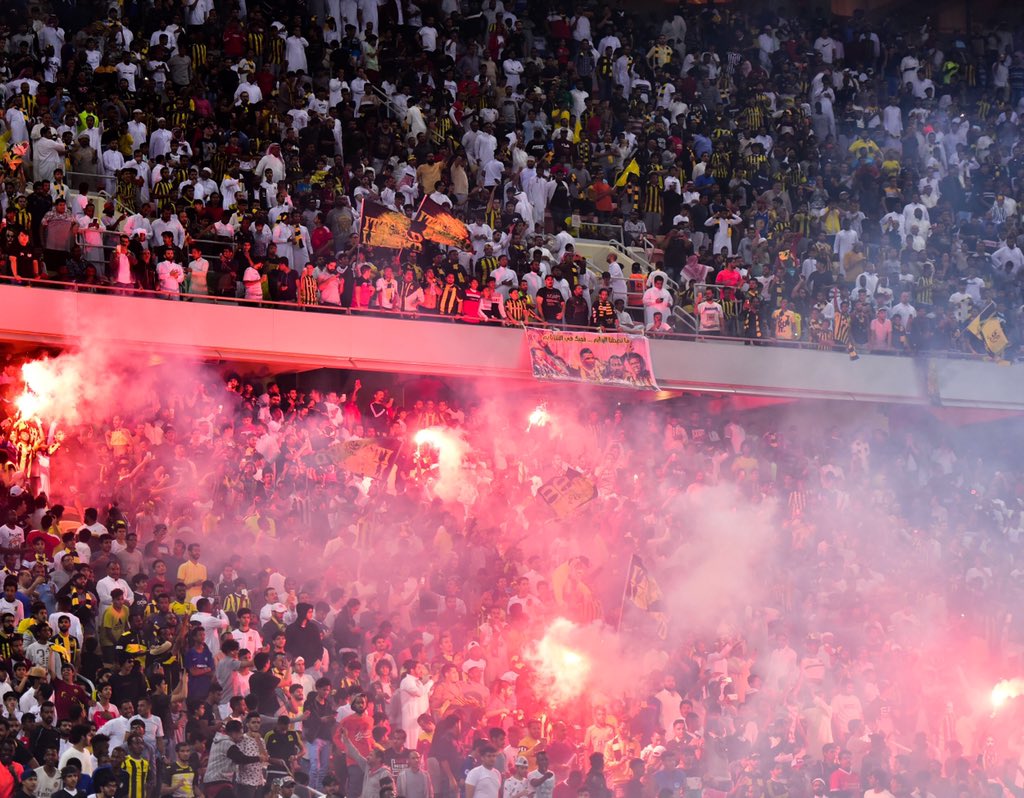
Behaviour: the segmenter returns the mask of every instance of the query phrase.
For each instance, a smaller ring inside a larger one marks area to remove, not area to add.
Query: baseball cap
[[[272,605],[271,607],[271,611],[274,612],[282,613],[286,612],[286,606],[282,603],[279,602]]]
[[[520,767],[528,767],[530,762],[524,757],[520,756],[515,759],[515,766]]]

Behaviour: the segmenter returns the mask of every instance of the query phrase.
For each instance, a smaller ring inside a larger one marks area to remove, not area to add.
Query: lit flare
[[[536,407],[531,413],[528,419],[527,433],[535,427],[544,427],[548,425],[551,417],[545,405],[541,404]]]
[[[1008,701],[1024,694],[1024,679],[1019,679],[1004,680],[1000,681],[992,688],[990,696],[993,712],[995,712],[1002,708]]]

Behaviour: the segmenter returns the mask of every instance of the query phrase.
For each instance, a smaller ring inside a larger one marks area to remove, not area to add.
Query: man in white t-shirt
[[[435,52],[437,48],[437,42],[438,34],[437,30],[433,25],[433,17],[428,17],[424,26],[420,28],[417,34],[422,48],[425,52]]]
[[[910,302],[910,293],[905,291],[900,294],[900,301],[890,309],[890,318],[899,317],[904,329],[909,329],[913,319],[916,318],[917,312]]]
[[[966,322],[970,314],[972,302],[972,298],[967,291],[967,278],[961,278],[959,288],[951,294],[948,300],[953,309],[956,321],[961,322]]]
[[[701,334],[721,335],[723,331],[724,314],[722,306],[716,301],[713,294],[708,293],[705,298],[697,307],[697,312],[699,324],[699,330]]]
[[[130,718],[130,721],[141,720],[145,727],[144,734],[145,741],[151,745],[155,750],[160,751],[160,742],[164,736],[164,730],[161,718],[153,714],[150,700],[147,698],[139,698],[136,715]]]
[[[525,757],[519,756],[514,761],[512,773],[505,780],[502,790],[502,798],[528,798],[533,792],[528,779],[529,763]]]
[[[5,578],[2,597],[0,597],[0,617],[7,613],[13,614],[15,627],[24,619],[24,605],[18,600],[16,596],[18,585],[16,576],[9,576]]]
[[[17,519],[16,512],[12,509],[7,512],[4,525],[0,525],[0,548],[9,548],[20,547],[24,541],[24,529],[17,524]]]
[[[536,753],[536,769],[528,773],[528,780],[534,798],[552,798],[554,788],[557,780],[554,773],[550,768],[548,754],[544,750]]]
[[[340,306],[341,302],[341,289],[344,281],[338,271],[336,261],[329,261],[324,268],[316,271],[317,286],[320,292],[321,304],[327,305]]]
[[[212,654],[216,657],[220,652],[220,637],[223,631],[229,627],[229,619],[222,609],[215,610],[208,598],[200,598],[196,603],[197,611],[191,615],[189,620],[191,624],[199,623],[206,633],[206,640]]]
[[[501,775],[495,767],[497,752],[494,746],[486,745],[481,750],[481,764],[469,771],[465,780],[465,798],[499,798],[502,780]]]
[[[377,306],[382,309],[389,310],[395,309],[395,302],[398,292],[398,283],[394,276],[393,268],[389,266],[384,269],[383,276],[377,279],[375,287]]]
[[[245,299],[253,301],[263,301],[262,279],[259,269],[260,263],[250,262],[250,265],[244,270],[242,278]]]
[[[231,635],[239,644],[241,650],[246,650],[253,654],[259,651],[262,646],[262,639],[258,630],[251,628],[252,612],[250,608],[241,608],[237,614],[237,628],[231,631]]]
[[[96,582],[96,591],[99,601],[99,617],[103,617],[103,612],[113,604],[113,591],[121,590],[126,604],[130,606],[134,599],[134,594],[127,581],[122,578],[121,564],[116,558],[112,558],[108,565],[107,575]]]

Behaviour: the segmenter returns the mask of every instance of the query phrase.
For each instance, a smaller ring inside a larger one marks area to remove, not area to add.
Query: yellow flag
[[[630,161],[620,173],[615,181],[615,187],[622,187],[626,185],[629,175],[633,175],[640,176],[640,171],[637,161],[634,157]]]
[[[648,570],[639,557],[634,554],[631,558],[626,579],[625,596],[638,608],[648,613],[655,621],[658,637],[663,640],[667,638],[668,628],[668,617],[662,605],[663,595],[654,577]]]
[[[999,357],[1008,346],[1008,340],[1005,335],[1001,322],[997,317],[992,316],[981,323],[981,333],[987,349],[992,354]]]
[[[1002,323],[994,312],[994,303],[989,303],[981,312],[972,319],[966,327],[966,331],[983,342],[988,352],[997,358],[1001,356],[1009,344],[1003,329]]]
[[[582,127],[580,117],[575,117],[573,136],[573,142],[577,144],[580,140]]]

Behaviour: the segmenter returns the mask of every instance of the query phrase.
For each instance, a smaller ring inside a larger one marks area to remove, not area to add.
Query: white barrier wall
[[[521,332],[517,329],[358,315],[294,311],[197,302],[172,302],[154,298],[122,297],[0,285],[0,341],[70,345],[106,342],[124,349],[127,358],[158,351],[295,368],[329,367],[444,376],[529,379],[529,368]],[[695,342],[660,339],[650,342],[659,385],[668,390],[705,390],[762,395],[914,403],[1024,410],[1024,365],[1002,366],[983,361],[867,355],[852,363],[845,354],[720,342]]]

